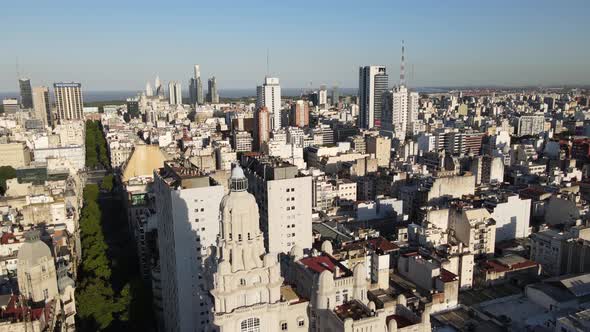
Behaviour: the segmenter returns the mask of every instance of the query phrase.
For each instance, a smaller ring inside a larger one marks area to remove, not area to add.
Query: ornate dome
[[[243,170],[239,165],[237,165],[232,169],[231,173],[230,182],[230,187],[231,191],[246,191],[248,187],[248,183]]]
[[[49,247],[45,243],[40,240],[40,235],[38,231],[30,231],[25,234],[26,242],[22,245],[18,251],[18,255],[17,257],[19,262],[26,262],[30,265],[34,265],[38,264],[39,260],[43,258],[52,259],[52,255]]]

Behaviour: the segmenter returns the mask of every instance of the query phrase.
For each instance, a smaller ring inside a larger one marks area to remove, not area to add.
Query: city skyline
[[[560,3],[526,1],[510,7],[457,1],[450,5],[427,1],[403,6],[377,1],[357,6],[353,3],[312,5],[311,1],[292,4],[233,3],[227,6],[208,4],[199,6],[181,1],[173,8],[157,8],[149,4],[138,6],[134,3],[112,5],[108,2],[91,5],[65,2],[58,8],[40,2],[34,7],[11,2],[7,9],[12,13],[0,25],[11,32],[2,41],[13,46],[0,55],[0,92],[18,91],[16,63],[21,77],[29,77],[35,85],[50,85],[55,81],[79,81],[90,91],[141,90],[146,82],[159,74],[165,82],[175,80],[187,87],[194,63],[201,64],[202,77],[215,76],[223,89],[242,89],[256,86],[266,73],[266,51],[270,54],[269,75],[279,77],[286,88],[316,87],[321,84],[355,87],[359,66],[384,65],[393,78],[399,74],[400,43],[403,38],[406,43],[406,77],[408,86],[463,86],[588,85],[590,48],[579,41],[590,26],[583,16],[589,4],[579,1]],[[54,37],[50,42],[37,33],[41,29]],[[23,29],[10,29],[23,20],[29,22]],[[171,28],[178,32],[173,35],[166,33]]]

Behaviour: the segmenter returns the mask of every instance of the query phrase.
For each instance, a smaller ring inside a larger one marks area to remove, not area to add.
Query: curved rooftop
[[[125,165],[121,181],[126,182],[132,178],[143,176],[152,176],[155,169],[163,168],[164,162],[168,159],[157,145],[145,145],[136,145],[132,154]]]

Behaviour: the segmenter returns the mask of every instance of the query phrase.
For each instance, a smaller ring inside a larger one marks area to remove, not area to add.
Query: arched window
[[[240,327],[241,327],[240,332],[260,332],[260,322],[258,318],[249,318],[247,319],[242,321]]]

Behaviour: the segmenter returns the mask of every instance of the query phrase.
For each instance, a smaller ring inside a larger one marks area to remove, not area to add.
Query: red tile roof
[[[399,247],[386,239],[382,237],[377,237],[379,238],[374,238],[367,241],[367,242],[372,249],[380,251],[387,252],[398,249]]]
[[[458,280],[458,279],[457,275],[443,268],[441,268],[440,277],[441,280],[446,283],[446,282],[450,282]]]
[[[1,237],[0,238],[0,243],[2,244],[17,243],[19,242],[16,238],[14,234],[10,233],[3,233]]]
[[[342,272],[346,274],[352,273],[343,265],[334,258],[328,255],[321,255],[323,256],[309,257],[301,258],[300,262],[306,266],[311,270],[317,273],[320,273],[327,270],[335,274],[336,266]]]
[[[487,271],[500,272],[514,271],[529,268],[534,266],[538,266],[538,263],[528,260],[526,260],[510,265],[503,264],[495,260],[491,260],[483,263],[483,270]]]

